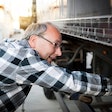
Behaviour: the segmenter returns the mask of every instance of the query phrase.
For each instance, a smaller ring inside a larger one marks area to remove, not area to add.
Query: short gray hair
[[[47,29],[47,24],[49,23],[33,23],[27,27],[24,33],[24,37],[22,38],[29,39],[31,37],[29,36],[36,34],[34,35],[39,35],[44,33]]]

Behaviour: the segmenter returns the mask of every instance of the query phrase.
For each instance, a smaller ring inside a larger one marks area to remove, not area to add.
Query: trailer
[[[47,8],[49,9],[42,10],[41,16],[41,20],[39,21],[48,21],[48,20],[54,24],[58,27],[62,35],[63,40],[62,45],[63,43],[62,51],[63,55],[54,62],[60,66],[65,67],[71,70],[81,70],[92,73],[101,74],[111,79],[112,77],[112,24],[112,0],[60,0],[56,0]],[[45,96],[49,99],[54,99],[56,98],[59,102],[59,103],[62,108],[63,112],[76,112],[70,109],[68,106],[69,103],[66,103],[66,98],[69,96],[69,100],[74,102],[74,106],[77,106],[80,112],[112,112],[112,100],[111,96],[105,97],[92,97],[84,96],[81,94],[77,93],[73,95],[67,95],[69,94],[55,92],[49,89],[45,88],[44,87],[44,92]]]

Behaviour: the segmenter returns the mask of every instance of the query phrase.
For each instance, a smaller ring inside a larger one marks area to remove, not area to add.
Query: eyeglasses
[[[60,47],[61,49],[61,44],[57,42],[56,44],[56,42],[52,42],[44,37],[45,36],[39,35],[38,36],[52,44],[55,48],[59,48]]]

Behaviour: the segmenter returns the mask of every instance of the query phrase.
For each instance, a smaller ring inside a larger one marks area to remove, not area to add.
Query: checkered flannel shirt
[[[100,77],[102,76],[90,74],[85,72],[78,71],[74,71],[72,72],[68,71],[64,68],[59,68],[58,66],[54,66],[49,64],[44,60],[39,57],[38,53],[31,48],[26,40],[15,41],[11,41],[7,40],[9,41],[5,41],[0,44],[0,112],[13,112],[23,103],[29,92],[32,85],[41,85],[39,86],[50,88],[56,91],[62,91],[70,93],[79,92],[83,93],[84,94],[88,94],[97,96],[98,95],[111,95],[112,91],[111,92],[112,85],[108,84],[107,86],[107,83],[109,79],[105,78]]]

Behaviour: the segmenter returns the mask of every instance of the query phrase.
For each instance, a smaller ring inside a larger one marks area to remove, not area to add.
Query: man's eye
[[[55,43],[55,47],[61,47],[61,44],[57,43]]]
[[[59,44],[55,43],[55,47],[58,47],[58,45]]]

